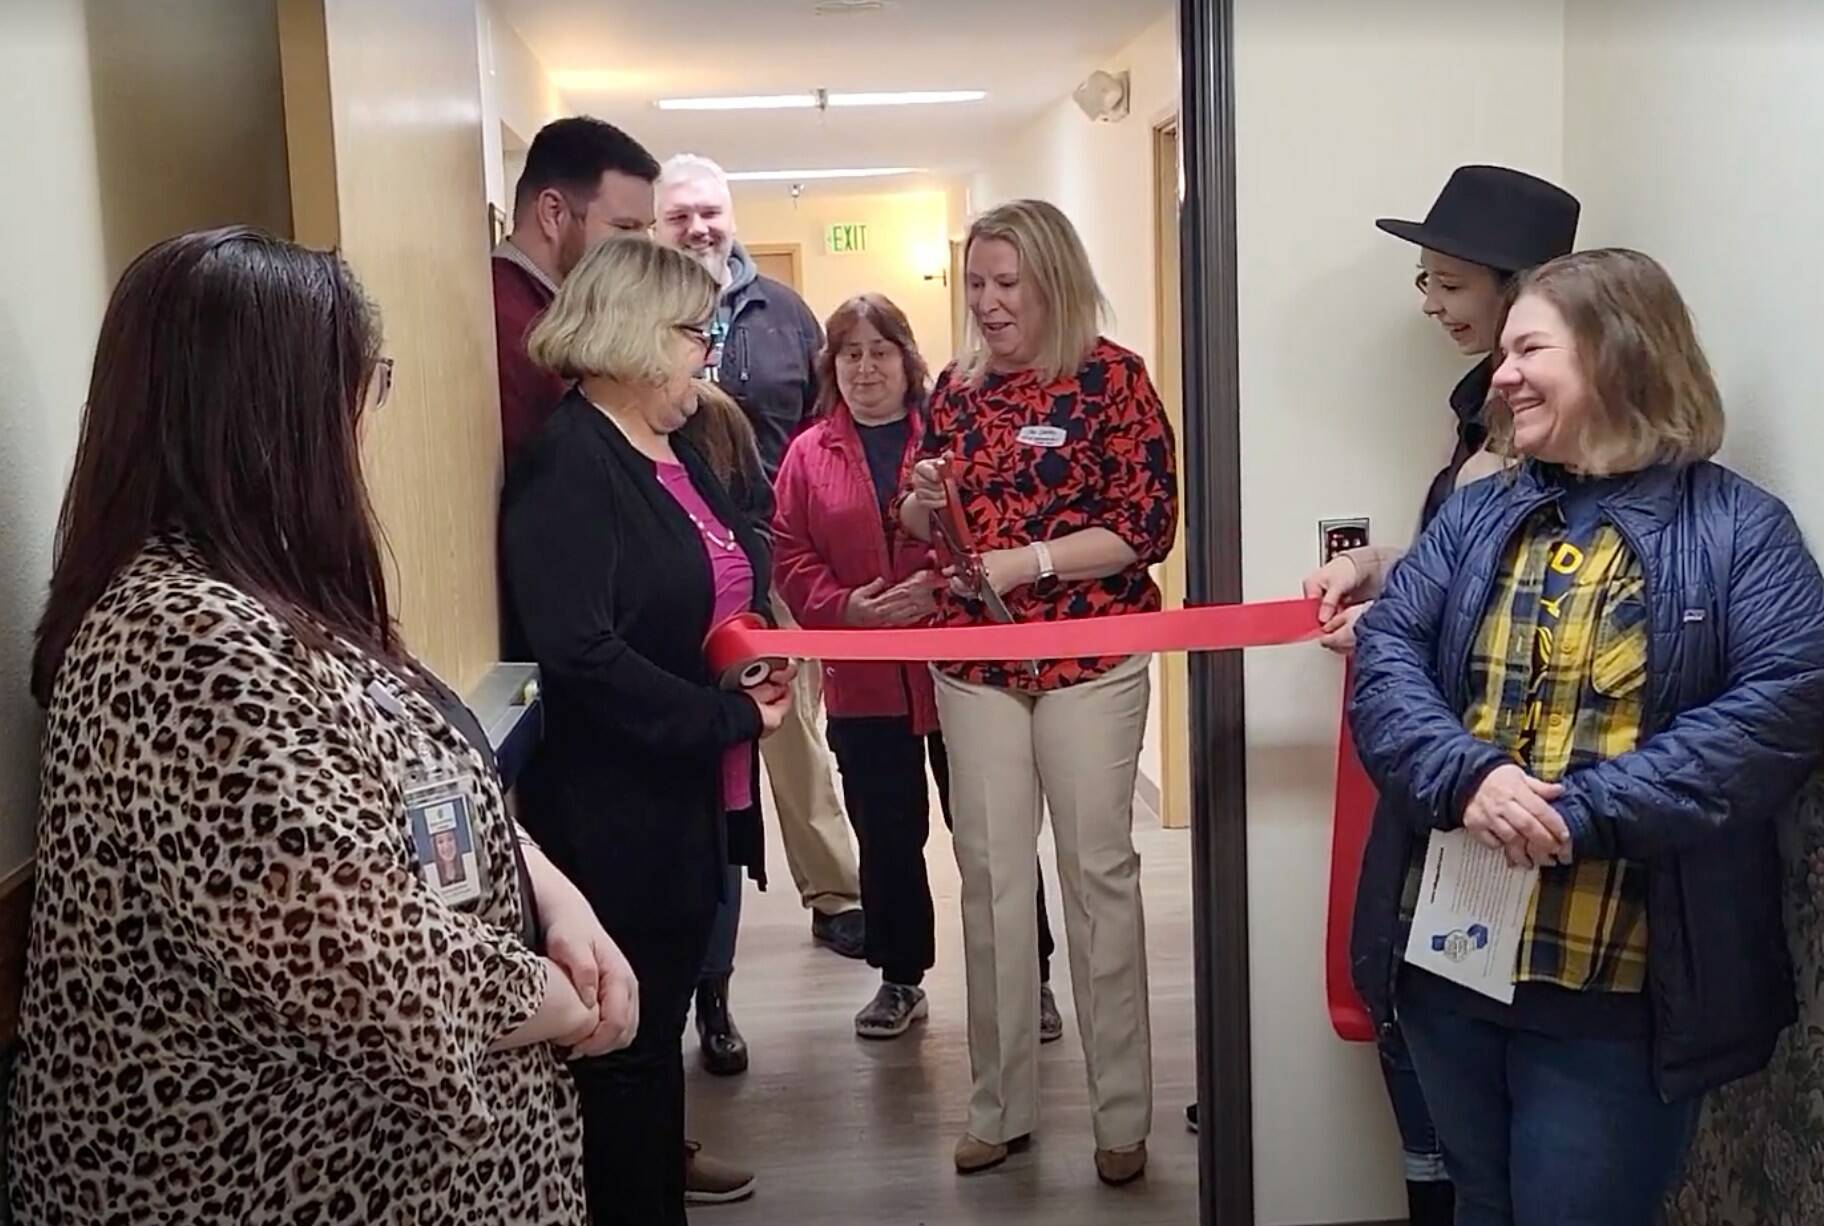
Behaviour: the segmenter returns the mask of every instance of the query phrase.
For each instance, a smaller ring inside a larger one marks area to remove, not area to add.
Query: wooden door
[[[364,461],[374,509],[386,536],[390,594],[409,648],[460,692],[468,692],[499,659],[495,540],[501,445],[483,153],[477,24],[473,8],[452,0],[279,0],[279,33],[295,236],[307,246],[340,249],[382,313],[387,353],[398,365],[391,401],[365,427]]]
[[[746,248],[759,273],[787,285],[802,296],[804,292],[802,272],[802,246],[798,244],[755,244]]]

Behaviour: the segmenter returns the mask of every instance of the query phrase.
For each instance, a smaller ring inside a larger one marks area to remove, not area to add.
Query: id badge
[[[455,907],[481,899],[483,883],[474,824],[475,805],[459,777],[424,778],[419,776],[409,783],[403,798],[413,847],[423,879],[445,904]]]

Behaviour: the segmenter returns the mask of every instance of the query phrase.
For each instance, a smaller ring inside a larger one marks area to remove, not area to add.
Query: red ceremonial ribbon
[[[836,630],[769,629],[757,614],[748,613],[716,625],[704,646],[710,669],[726,688],[751,688],[765,681],[790,658],[842,661],[910,662],[1037,660],[1121,656],[1144,653],[1229,650],[1304,642],[1318,637],[1317,601],[1303,600],[1191,607],[1169,611],[1071,620],[937,628]],[[1345,1040],[1368,1041],[1375,1030],[1349,976],[1349,933],[1360,866],[1376,795],[1358,760],[1349,732],[1345,706],[1339,741],[1326,943],[1326,992],[1333,1028]]]

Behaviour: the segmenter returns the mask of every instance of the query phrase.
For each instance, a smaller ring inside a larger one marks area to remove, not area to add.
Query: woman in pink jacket
[[[849,300],[830,317],[819,367],[818,420],[792,442],[775,481],[775,583],[804,628],[871,628],[919,624],[933,611],[937,576],[929,568],[929,546],[904,533],[887,512],[922,434],[928,373],[903,312],[883,296],[868,294]],[[829,739],[840,769],[847,806],[859,838],[868,963],[882,972],[883,986],[856,1018],[857,1033],[864,1038],[896,1038],[929,1012],[921,980],[934,961],[934,912],[923,852],[930,828],[926,752],[947,808],[947,774],[931,676],[923,664],[861,662],[824,665]]]

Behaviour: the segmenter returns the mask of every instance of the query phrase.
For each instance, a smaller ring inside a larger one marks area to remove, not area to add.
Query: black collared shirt
[[[1450,394],[1449,403],[1457,419],[1457,442],[1449,464],[1434,478],[1424,502],[1420,529],[1426,527],[1454,491],[1457,476],[1464,463],[1484,447],[1488,433],[1482,414],[1491,389],[1495,363],[1492,355],[1479,363],[1462,378]]]

